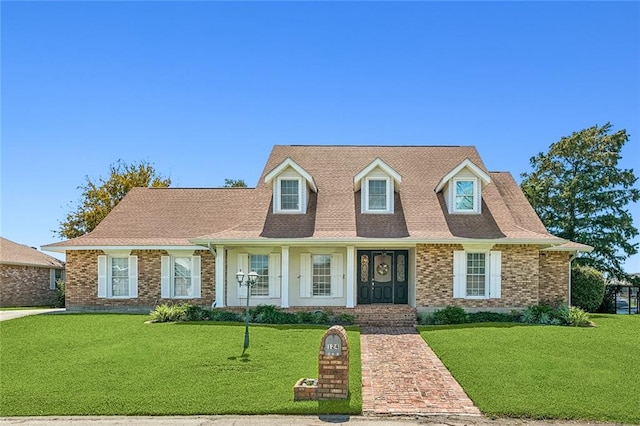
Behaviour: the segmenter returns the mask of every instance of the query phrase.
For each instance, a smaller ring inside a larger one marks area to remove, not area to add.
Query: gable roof
[[[435,188],[435,192],[440,192],[449,181],[457,174],[463,169],[467,168],[475,175],[481,180],[483,187],[488,184],[489,184],[491,180],[489,175],[483,171],[480,167],[476,166],[469,158],[465,159],[458,165],[452,170],[443,177]]]
[[[566,241],[548,233],[510,174],[487,171],[475,147],[467,146],[273,146],[256,188],[181,189],[171,188],[134,188],[90,234],[68,241],[47,245],[42,248],[60,251],[101,246],[156,247],[219,244],[269,244],[275,241],[304,242],[312,244],[350,241],[355,244],[392,239],[397,242],[455,243],[478,239],[509,243],[534,243],[557,245]],[[482,191],[482,215],[449,215],[442,194],[434,191],[440,181],[467,160],[490,182]],[[354,192],[354,178],[373,164],[383,164],[402,178],[402,190],[394,195],[395,211],[391,214],[362,214],[360,207],[361,198],[358,191]],[[273,212],[272,186],[269,182],[281,171],[294,164],[309,175],[317,187],[317,192],[310,192],[306,214],[278,214]]]
[[[392,168],[379,158],[377,158],[354,177],[354,190],[357,191],[361,189],[361,183],[362,179],[366,177],[370,172],[377,168],[379,168],[390,177],[394,180],[396,186],[395,190],[397,191],[402,180],[401,176]]]
[[[315,192],[317,192],[317,188],[312,176],[290,158],[284,159],[284,161],[265,176],[264,181],[267,183],[269,183],[282,172],[288,168],[292,168],[294,170],[306,180],[310,188]]]
[[[64,262],[47,254],[43,253],[32,247],[16,243],[3,237],[0,237],[0,264],[10,265],[33,266],[60,269],[64,269]]]

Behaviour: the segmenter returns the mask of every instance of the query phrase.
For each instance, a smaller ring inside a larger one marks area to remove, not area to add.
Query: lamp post
[[[247,285],[247,301],[245,315],[245,333],[243,350],[242,354],[243,356],[245,352],[249,345],[249,303],[251,288],[257,281],[258,275],[255,271],[251,271],[247,276],[247,280],[243,283],[245,275],[240,269],[236,275],[237,281],[240,286]]]

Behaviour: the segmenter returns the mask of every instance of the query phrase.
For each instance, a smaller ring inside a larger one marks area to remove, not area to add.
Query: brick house
[[[274,146],[256,188],[189,189],[185,188],[134,188],[91,234],[42,247],[47,250],[67,253],[67,309],[148,309],[159,303],[181,301],[216,307],[240,307],[246,304],[247,287],[237,285],[236,271],[256,271],[259,277],[250,290],[250,305],[271,304],[295,310],[325,308],[382,318],[391,311],[414,316],[416,310],[432,310],[451,305],[494,311],[517,309],[546,300],[569,300],[571,259],[577,252],[591,249],[549,234],[509,173],[487,171],[474,146]]]
[[[35,306],[49,306],[54,304],[56,300],[56,280],[64,278],[64,262],[39,251],[34,248],[16,243],[0,236],[0,307]]]

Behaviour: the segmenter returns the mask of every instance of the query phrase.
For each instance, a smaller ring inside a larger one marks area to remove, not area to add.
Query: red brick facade
[[[66,265],[67,269],[66,282],[66,304],[68,309],[104,309],[141,311],[148,310],[159,304],[175,302],[187,302],[197,305],[210,306],[215,296],[215,287],[214,283],[215,271],[215,259],[211,253],[203,250],[195,253],[201,257],[201,298],[195,299],[161,299],[161,257],[169,254],[165,251],[155,250],[133,250],[130,254],[138,257],[138,297],[127,299],[98,298],[97,291],[98,287],[97,266],[98,256],[105,254],[100,250],[95,251],[68,251],[66,255]]]
[[[56,290],[50,290],[50,268],[34,266],[0,265],[0,307],[39,306],[50,306],[54,304],[56,299]]]
[[[441,244],[417,244],[416,251],[415,306],[419,309],[436,309],[452,305],[462,306],[466,309],[503,310],[522,308],[548,300],[568,300],[569,254],[565,252],[540,252],[538,247],[530,245],[497,245],[491,248],[502,253],[501,299],[477,299],[473,300],[453,298],[453,251],[463,249],[461,245]],[[138,256],[138,297],[131,299],[97,298],[97,258],[103,251],[68,251],[66,258],[66,300],[68,309],[100,309],[147,310],[158,304],[182,301],[203,306],[210,306],[215,298],[215,257],[208,251],[203,250],[196,253],[201,256],[201,299],[161,299],[161,256],[168,254],[159,250],[134,250],[130,254]],[[369,314],[381,318],[380,313],[374,309],[370,314],[365,308],[362,312],[341,307],[330,307],[335,312],[343,312],[355,315],[356,319],[364,321]],[[399,316],[413,316],[413,312],[394,313],[395,320]],[[313,310],[314,307],[294,308],[290,310]]]

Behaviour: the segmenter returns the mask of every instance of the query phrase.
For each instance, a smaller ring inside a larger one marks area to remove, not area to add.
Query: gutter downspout
[[[216,254],[215,250],[211,247],[211,242],[209,242],[208,241],[207,246],[211,254],[212,254],[214,258],[215,260]],[[216,307],[215,295],[214,294],[214,299],[212,300],[211,307],[212,309]],[[215,284],[214,285],[215,287]]]
[[[571,305],[572,285],[572,280],[571,276],[572,268],[572,261],[575,260],[579,252],[580,251],[576,251],[575,253],[570,256],[568,264],[569,268],[569,274],[568,278],[569,278],[568,299],[568,304]]]

